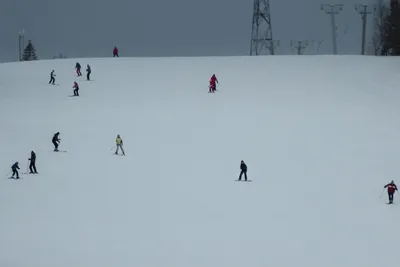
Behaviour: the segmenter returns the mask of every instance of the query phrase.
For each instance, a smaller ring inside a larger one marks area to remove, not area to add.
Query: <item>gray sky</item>
[[[18,33],[23,27],[25,31],[25,40],[31,39],[40,58],[45,59],[61,53],[69,57],[98,57],[111,56],[113,47],[118,46],[121,56],[179,56],[248,55],[250,47],[251,25],[253,0],[103,0],[0,0],[0,62],[17,60],[17,49]],[[323,41],[320,48],[310,46],[305,50],[305,54],[324,54],[332,52],[330,17],[320,10],[320,3],[345,3],[344,9],[337,17],[338,52],[342,54],[359,54],[361,45],[361,17],[354,10],[353,4],[376,3],[376,0],[345,0],[341,2],[329,0],[270,0],[273,31],[274,39],[280,40],[281,44],[276,50],[276,54],[292,54],[290,39],[303,39]],[[369,38],[373,27],[369,27]],[[368,17],[372,21],[373,15]]]

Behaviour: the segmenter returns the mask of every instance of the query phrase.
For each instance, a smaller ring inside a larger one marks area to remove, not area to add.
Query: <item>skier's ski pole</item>
[[[109,148],[110,151],[114,149],[116,146],[117,145],[113,146],[110,150]]]
[[[384,187],[380,196],[380,198],[381,198],[384,192],[385,188]]]
[[[29,163],[29,159],[28,161],[26,171],[26,173],[28,173]]]

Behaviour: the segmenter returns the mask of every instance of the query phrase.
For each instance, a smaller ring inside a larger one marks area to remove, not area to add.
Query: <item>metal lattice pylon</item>
[[[252,27],[250,55],[257,55],[262,54],[263,50],[268,49],[270,54],[274,56],[274,51],[276,43],[273,40],[272,35],[272,31],[270,11],[270,7],[269,0],[254,0]]]

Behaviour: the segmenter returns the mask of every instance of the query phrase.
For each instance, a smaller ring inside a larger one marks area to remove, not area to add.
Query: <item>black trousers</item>
[[[77,69],[77,74],[78,76],[82,76],[80,69]]]
[[[12,176],[13,178],[15,174],[17,179],[18,177],[19,179],[19,174],[17,170],[15,169],[13,169],[13,173]]]
[[[118,53],[114,53],[113,56],[115,57],[119,57]]]
[[[91,72],[88,72],[87,75],[87,80],[90,80],[90,76]]]
[[[51,83],[54,84],[55,82],[55,78],[53,77],[52,76],[49,82],[50,85]]]
[[[247,171],[242,170],[239,177],[239,180],[241,180],[243,173],[245,177],[245,181],[247,181]]]
[[[74,91],[73,91],[75,96],[79,96],[79,92],[78,94],[79,89],[74,89]]]
[[[395,193],[389,193],[388,191],[389,201],[389,202],[393,202],[394,194]]]
[[[55,146],[55,150],[59,149],[58,148],[58,143],[56,141],[52,141],[53,145]]]
[[[37,173],[36,164],[35,166],[35,161],[30,161],[30,163],[29,168],[31,173]]]

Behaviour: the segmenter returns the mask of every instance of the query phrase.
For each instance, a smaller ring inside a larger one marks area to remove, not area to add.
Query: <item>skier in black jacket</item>
[[[36,161],[36,155],[34,151],[31,151],[31,157],[29,159],[30,163],[29,167],[30,171],[30,173],[34,173],[37,174],[36,163],[35,165]]]
[[[52,139],[52,143],[53,143],[55,147],[54,151],[58,151],[58,145],[60,142],[59,135],[60,133],[58,132],[56,133],[55,133]]]
[[[91,69],[90,65],[87,65],[87,70],[86,68],[87,74],[87,79],[89,82],[90,79]]]
[[[53,84],[54,86],[55,82],[55,78],[53,77],[57,76],[53,73],[56,71],[52,70],[51,75],[50,73],[51,77],[51,80],[50,78],[49,84]]]
[[[241,169],[240,175],[238,180],[241,181],[241,180],[243,173],[245,177],[245,181],[247,181],[247,166],[242,159],[240,166],[240,170]]]
[[[17,161],[16,163],[12,165],[11,170],[12,168],[13,173],[11,178],[14,178],[14,175],[18,176],[15,178],[18,179],[19,179],[19,175],[18,170],[20,169],[18,164],[19,164]]]
[[[81,71],[81,66],[79,62],[77,62],[75,68],[76,68],[77,76],[82,76]]]

